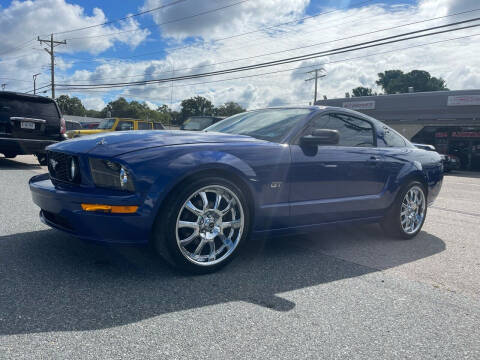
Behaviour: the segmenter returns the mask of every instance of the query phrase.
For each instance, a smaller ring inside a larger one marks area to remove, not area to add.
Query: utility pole
[[[314,100],[314,102],[313,104],[314,106],[317,100],[317,90],[318,78],[321,78],[326,76],[326,70],[323,68],[319,68],[308,72],[306,74],[314,73],[315,75],[311,78],[304,80],[307,81],[315,80]]]
[[[38,74],[34,74],[33,77],[33,83],[34,87],[33,92],[34,96],[36,93],[36,79],[39,74],[40,76],[40,73],[36,73]]]
[[[55,58],[54,53],[54,47],[61,45],[65,45],[66,44],[66,40],[60,41],[54,41],[53,34],[51,34],[50,40],[42,39],[41,40],[39,36],[37,39],[42,45],[44,43],[49,45],[49,48],[44,48],[45,51],[50,55],[51,59],[51,85],[52,99],[55,99],[55,80],[54,76],[55,76],[54,62]]]

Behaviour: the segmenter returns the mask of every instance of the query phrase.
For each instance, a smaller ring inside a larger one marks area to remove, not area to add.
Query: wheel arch
[[[163,212],[170,201],[182,186],[189,182],[200,178],[201,177],[206,177],[211,176],[224,178],[234,183],[241,190],[245,197],[250,215],[250,219],[255,219],[255,199],[253,187],[249,184],[247,179],[240,172],[234,168],[224,164],[215,164],[215,167],[205,167],[199,168],[194,171],[190,172],[182,177],[174,184],[170,187],[166,196],[159,200],[155,210],[154,223],[159,215]]]

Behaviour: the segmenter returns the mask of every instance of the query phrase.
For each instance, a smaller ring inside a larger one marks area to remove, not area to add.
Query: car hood
[[[49,146],[47,150],[62,151],[70,153],[88,153],[93,155],[106,156],[117,156],[129,152],[155,147],[159,147],[176,145],[204,143],[227,143],[250,142],[259,142],[264,141],[247,136],[221,133],[171,130],[154,130],[152,131],[130,131],[106,133],[84,136],[62,142]]]

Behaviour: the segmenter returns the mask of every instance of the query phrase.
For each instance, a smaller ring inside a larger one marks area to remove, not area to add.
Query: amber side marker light
[[[116,213],[134,213],[138,210],[138,206],[115,206],[111,205],[95,204],[81,204],[82,209],[85,211],[95,212]]]

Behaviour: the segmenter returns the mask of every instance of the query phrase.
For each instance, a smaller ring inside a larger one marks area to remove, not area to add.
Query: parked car
[[[208,127],[224,119],[224,117],[204,116],[193,116],[191,117],[190,117],[184,122],[180,128],[180,130],[199,131],[203,130]]]
[[[66,120],[66,129],[67,131],[74,130],[79,130],[83,128],[81,123],[76,121],[70,120]]]
[[[46,152],[45,147],[62,140],[66,129],[65,124],[60,111],[55,101],[49,98],[21,93],[11,92],[0,92],[0,151],[6,158],[13,158],[18,155],[31,154],[35,154],[40,164],[46,165]]]
[[[107,243],[152,244],[169,263],[188,271],[199,273],[214,271],[229,262],[248,238],[292,234],[319,229],[322,225],[358,222],[379,222],[387,233],[403,239],[410,239],[419,233],[426,219],[427,206],[434,201],[440,190],[443,177],[441,157],[435,152],[418,149],[400,135],[377,120],[357,112],[341,108],[312,106],[306,107],[272,108],[241,113],[226,119],[200,132],[182,131],[103,134],[56,144],[48,148],[49,173],[33,177],[29,182],[33,200],[40,208],[40,219],[48,225],[84,239]]]
[[[82,125],[82,129],[95,129],[99,126],[100,122],[96,123],[98,122],[89,122],[87,123],[83,123]]]
[[[445,154],[442,154],[441,156],[444,169],[444,172],[450,172],[453,170],[459,170],[461,165],[460,159],[457,156]]]
[[[165,129],[163,125],[159,122],[155,122],[146,120],[133,119],[127,118],[108,118],[101,121],[97,128],[93,129],[72,130],[67,132],[67,138],[73,138],[81,136],[116,131],[141,130],[160,130]]]

